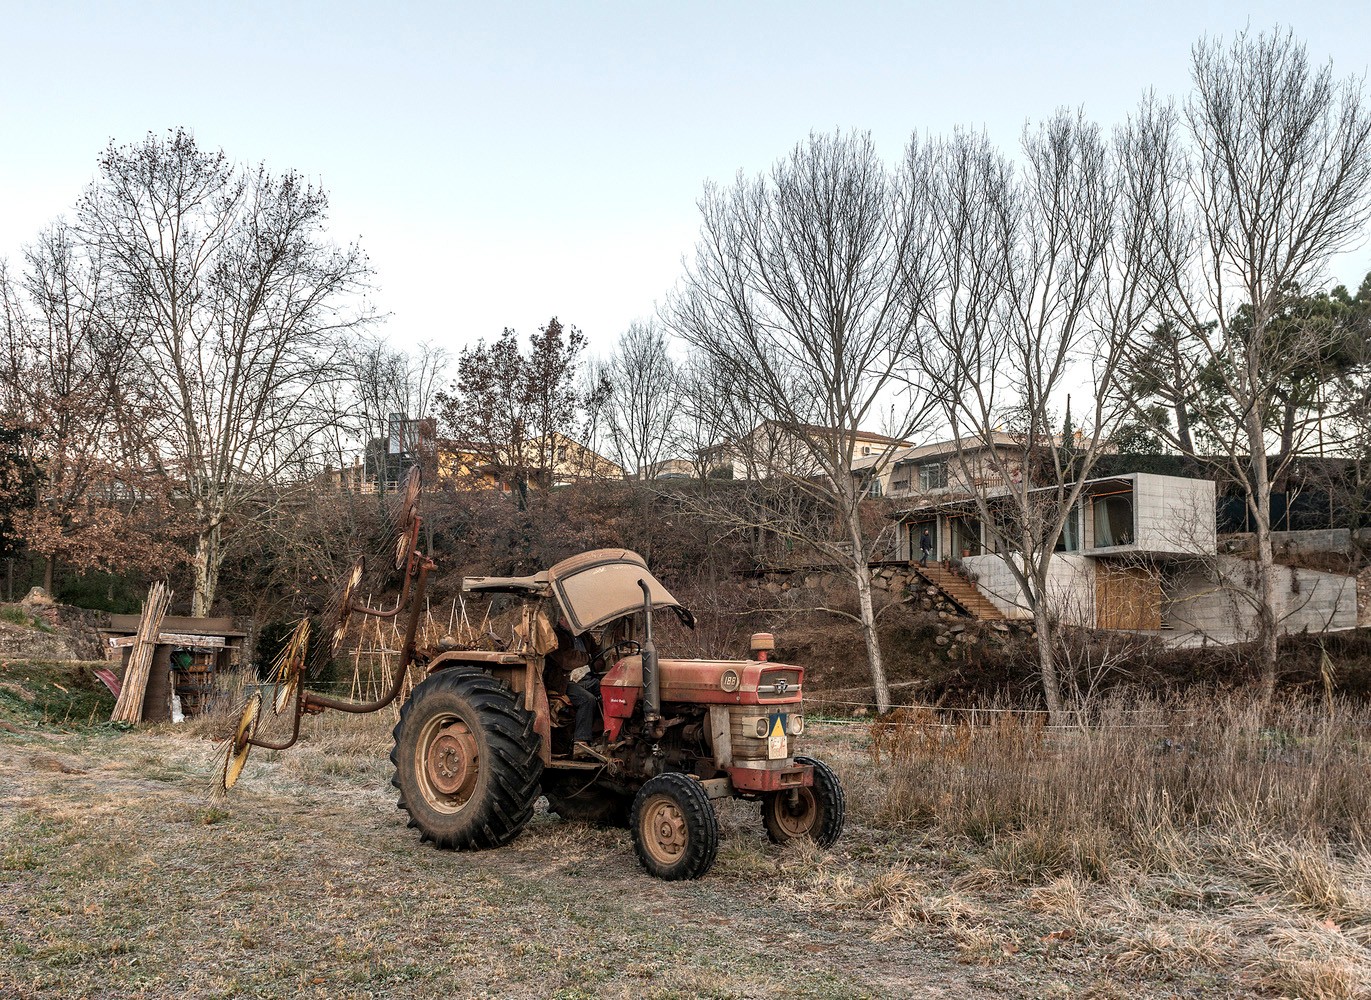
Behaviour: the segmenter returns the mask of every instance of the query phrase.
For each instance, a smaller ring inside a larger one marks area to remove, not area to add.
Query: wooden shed
[[[237,628],[231,617],[194,617],[169,615],[162,619],[143,704],[143,722],[169,721],[172,717],[172,696],[179,698],[182,712],[188,717],[198,714],[208,706],[217,673],[240,665],[243,661],[249,632]],[[112,614],[107,627],[100,630],[107,658],[127,668],[141,619],[137,614]]]

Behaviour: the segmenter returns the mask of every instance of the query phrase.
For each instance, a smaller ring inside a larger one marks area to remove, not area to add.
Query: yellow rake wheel
[[[365,568],[364,558],[359,557],[355,562],[337,600],[337,608],[334,618],[331,651],[335,657],[342,647],[348,621],[352,611],[352,604],[362,580]]]
[[[276,685],[276,692],[273,705],[274,714],[280,715],[295,699],[301,683],[307,654],[310,631],[309,619],[300,619],[274,665],[273,678]]]
[[[262,697],[260,692],[254,692],[244,705],[233,739],[227,755],[221,781],[222,788],[226,792],[235,785],[245,766],[260,717],[262,705]]]

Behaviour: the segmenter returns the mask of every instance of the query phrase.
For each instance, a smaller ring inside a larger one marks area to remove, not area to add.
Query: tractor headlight
[[[788,731],[791,736],[798,736],[802,734],[804,729],[804,719],[802,715],[794,714],[788,718]]]
[[[737,691],[740,686],[740,677],[736,670],[728,669],[722,675],[720,679],[720,686],[723,691],[729,693]]]
[[[765,717],[761,717],[756,720],[755,733],[758,738],[767,738],[770,727],[770,720]]]

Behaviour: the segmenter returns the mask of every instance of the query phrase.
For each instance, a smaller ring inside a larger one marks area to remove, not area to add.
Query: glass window
[[[1097,497],[1093,501],[1094,524],[1095,534],[1094,541],[1095,547],[1104,547],[1134,544],[1133,501],[1130,492]]]
[[[981,530],[980,522],[975,518],[967,516],[953,519],[952,524],[954,553],[959,556],[966,557],[980,555],[982,551]]]
[[[1066,520],[1054,551],[1063,552],[1071,552],[1078,551],[1081,547],[1081,525],[1080,518],[1081,512],[1079,506],[1071,511]]]
[[[919,468],[920,486],[925,491],[947,487],[947,468],[945,463],[941,462],[923,463]]]

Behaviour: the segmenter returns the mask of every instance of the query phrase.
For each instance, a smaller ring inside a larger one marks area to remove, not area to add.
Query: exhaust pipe
[[[640,650],[644,691],[643,699],[645,728],[654,737],[661,736],[661,719],[660,679],[658,667],[657,653],[653,639],[652,628],[653,604],[649,586],[646,581],[639,579],[638,584],[644,595],[644,611],[645,631],[644,640]]]

